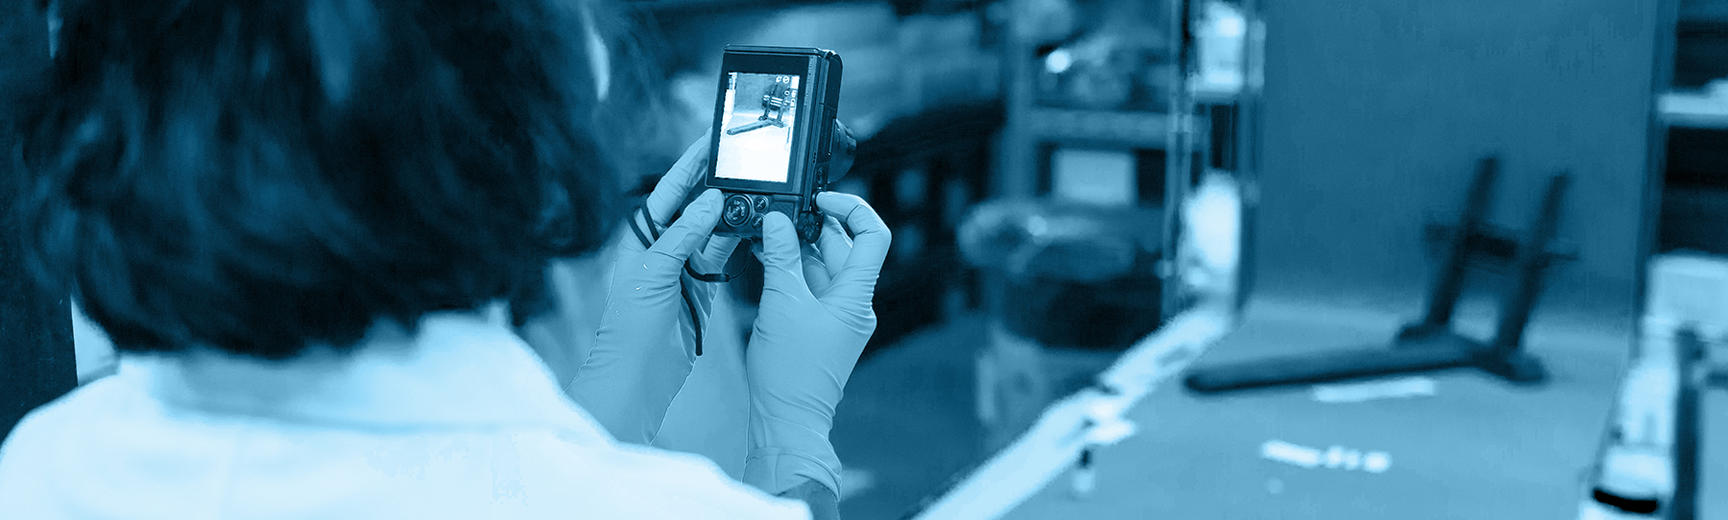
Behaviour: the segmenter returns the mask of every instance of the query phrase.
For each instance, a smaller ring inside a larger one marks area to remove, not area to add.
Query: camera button
[[[751,226],[755,228],[760,228],[763,223],[763,217],[760,215],[756,215],[751,221]]]
[[[758,212],[763,212],[767,211],[769,204],[769,200],[765,197],[755,197],[755,207]]]
[[[754,212],[752,211],[748,197],[741,195],[731,195],[726,200],[723,209],[723,219],[726,224],[735,227],[743,226],[750,218]]]

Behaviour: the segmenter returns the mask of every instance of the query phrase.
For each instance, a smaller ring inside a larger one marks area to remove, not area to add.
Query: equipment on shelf
[[[1484,222],[1491,187],[1497,172],[1497,160],[1483,158],[1468,194],[1458,229],[1452,235],[1450,252],[1431,292],[1424,320],[1404,327],[1394,340],[1392,349],[1353,350],[1215,366],[1193,370],[1185,379],[1186,387],[1201,394],[1259,387],[1304,384],[1472,366],[1515,383],[1534,384],[1544,381],[1546,374],[1540,361],[1521,349],[1522,337],[1540,290],[1544,271],[1559,259],[1569,256],[1550,249],[1558,224],[1561,200],[1569,178],[1564,172],[1550,178],[1542,203],[1522,243],[1510,253],[1515,279],[1512,289],[1503,295],[1500,318],[1494,337],[1485,343],[1451,331],[1452,316],[1463,287],[1465,268],[1473,259],[1494,254],[1507,240],[1491,236]]]
[[[1672,520],[1691,520],[1697,517],[1701,474],[1709,469],[1700,465],[1702,396],[1712,386],[1725,386],[1720,372],[1721,352],[1728,347],[1728,260],[1692,254],[1672,254],[1653,258],[1649,263],[1646,296],[1639,340],[1629,361],[1593,469],[1584,486],[1579,519],[1626,518],[1664,518]]]
[[[957,231],[962,256],[971,266],[984,271],[1000,295],[987,308],[999,320],[1006,331],[1043,345],[1117,350],[1126,348],[1158,327],[1163,315],[1160,296],[1163,282],[1157,274],[1162,238],[1157,223],[1161,207],[1116,207],[1038,199],[994,200],[976,206]]]
[[[895,232],[896,243],[877,286],[877,301],[894,305],[878,305],[878,328],[863,356],[867,357],[913,332],[944,319],[949,290],[967,290],[969,276],[960,260],[955,233],[961,215],[981,198],[993,167],[989,150],[1003,123],[1002,105],[996,100],[942,105],[891,120],[857,145],[857,158],[847,178],[857,186],[839,189],[869,194],[872,205]]]

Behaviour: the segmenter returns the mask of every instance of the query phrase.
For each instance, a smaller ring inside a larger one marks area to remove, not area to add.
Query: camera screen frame
[[[728,52],[723,55],[721,71],[718,77],[714,120],[709,144],[710,160],[706,175],[706,186],[737,191],[797,195],[805,188],[808,149],[811,138],[812,121],[819,112],[815,110],[812,88],[822,88],[811,84],[816,65],[814,57],[798,55],[746,54]],[[731,178],[718,176],[719,147],[724,131],[725,98],[731,73],[754,74],[789,75],[798,78],[798,94],[794,104],[796,110],[792,127],[792,142],[787,158],[788,164],[787,181],[775,182]]]

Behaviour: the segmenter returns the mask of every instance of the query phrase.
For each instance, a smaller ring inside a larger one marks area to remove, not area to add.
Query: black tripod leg
[[[1485,344],[1458,335],[1449,330],[1452,312],[1461,292],[1465,268],[1486,209],[1489,187],[1496,168],[1494,159],[1484,159],[1467,201],[1465,214],[1454,240],[1453,249],[1431,295],[1427,317],[1401,332],[1395,346],[1408,348],[1347,351],[1209,367],[1192,371],[1184,383],[1195,392],[1218,392],[1257,387],[1304,384],[1410,373],[1457,367],[1475,367],[1517,383],[1538,383],[1547,375],[1540,361],[1517,348],[1540,287],[1540,277],[1549,257],[1546,249],[1556,230],[1560,200],[1566,184],[1566,176],[1558,175],[1550,182],[1535,225],[1520,248],[1517,263],[1520,273],[1516,288],[1507,295],[1494,342]]]
[[[1675,487],[1669,509],[1671,520],[1693,520],[1697,517],[1699,478],[1699,439],[1701,435],[1701,422],[1699,416],[1699,379],[1697,371],[1703,359],[1705,347],[1696,332],[1688,329],[1680,331],[1676,336],[1675,341],[1679,357],[1680,384],[1675,406],[1675,433],[1673,451]]]
[[[1561,203],[1570,177],[1563,173],[1551,178],[1538,211],[1525,240],[1518,250],[1515,265],[1517,272],[1516,286],[1503,302],[1499,322],[1491,345],[1496,352],[1506,356],[1519,349],[1526,328],[1542,286],[1541,281],[1549,260],[1548,249],[1557,230]]]
[[[1424,318],[1420,322],[1407,326],[1399,332],[1398,339],[1402,341],[1425,335],[1443,332],[1449,328],[1453,313],[1462,290],[1466,265],[1470,257],[1472,238],[1481,231],[1491,198],[1492,187],[1498,172],[1497,158],[1491,156],[1480,159],[1458,223],[1450,239],[1447,258],[1437,273]]]
[[[735,135],[759,129],[774,124],[773,121],[765,119],[760,119],[757,121],[753,122],[726,130],[727,135]]]
[[[1548,373],[1538,358],[1526,352],[1516,350],[1507,352],[1493,353],[1484,356],[1478,364],[1479,368],[1510,382],[1527,385],[1537,384],[1546,381]]]
[[[1540,360],[1521,349],[1522,338],[1542,287],[1541,281],[1550,259],[1548,249],[1557,230],[1560,208],[1569,177],[1563,173],[1551,178],[1541,203],[1523,243],[1519,245],[1515,258],[1516,279],[1514,288],[1506,294],[1501,305],[1500,319],[1493,338],[1479,365],[1482,369],[1515,383],[1536,384],[1546,380],[1547,372]]]
[[[1263,387],[1308,384],[1419,372],[1475,365],[1475,353],[1468,349],[1435,347],[1431,348],[1352,350],[1217,366],[1191,372],[1185,379],[1185,385],[1194,392],[1208,393]]]

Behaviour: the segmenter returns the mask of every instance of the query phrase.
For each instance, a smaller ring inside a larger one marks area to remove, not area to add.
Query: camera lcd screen
[[[794,132],[797,122],[801,76],[790,74],[728,72],[715,161],[715,177],[719,178],[778,183],[788,182]]]

